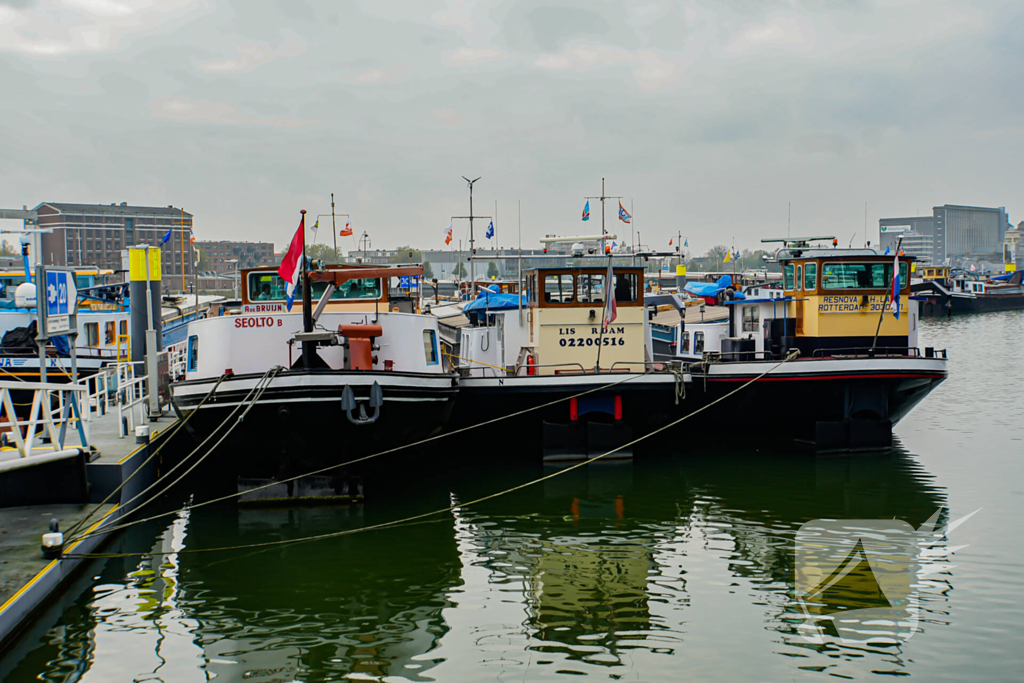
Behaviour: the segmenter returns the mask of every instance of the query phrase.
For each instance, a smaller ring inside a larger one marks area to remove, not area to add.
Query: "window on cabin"
[[[198,348],[199,344],[197,335],[192,335],[188,338],[187,351],[187,371],[191,372],[197,370],[198,358]]]
[[[744,306],[742,312],[742,328],[743,332],[759,332],[759,307],[755,305],[751,305],[749,306]]]
[[[423,330],[423,340],[426,359],[426,363],[429,365],[438,363],[438,352],[437,347],[436,334],[434,330]]]
[[[695,332],[694,339],[694,354],[702,354],[704,349],[704,331],[699,331]]]
[[[628,303],[637,301],[639,289],[637,277],[635,273],[614,273],[614,289],[615,301],[619,303]]]
[[[120,320],[118,326],[119,324],[119,336],[126,336],[128,333],[128,320]]]
[[[108,346],[115,344],[116,338],[116,321],[109,321],[105,323],[104,330],[104,345]]]
[[[800,289],[802,286],[802,269],[801,265],[796,267],[795,281],[795,285],[794,289]]]
[[[788,263],[783,265],[783,286],[785,290],[794,290],[794,276],[795,268],[794,264]]]
[[[690,343],[690,332],[684,332],[683,335],[681,352],[685,353],[689,353]]]
[[[892,269],[892,263],[824,263],[822,274],[822,288],[831,290],[840,289],[886,289],[891,285]],[[907,282],[908,268],[906,263],[900,262],[900,276],[901,288],[905,287]]]
[[[85,324],[84,327],[86,335],[87,347],[99,347],[99,322],[90,322]]]
[[[544,283],[544,299],[546,303],[570,303],[574,301],[574,277],[570,274],[550,274],[545,276]]]
[[[577,278],[577,301],[580,303],[604,303],[605,299],[605,274],[592,274],[582,273]]]
[[[804,266],[804,290],[812,290],[816,289],[817,263],[806,263]]]

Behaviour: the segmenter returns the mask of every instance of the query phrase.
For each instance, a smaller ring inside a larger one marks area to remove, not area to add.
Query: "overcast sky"
[[[1024,10],[1022,2],[712,0],[692,2],[517,1],[497,2],[250,0],[0,0],[0,208],[50,201],[182,206],[196,216],[196,238],[289,241],[301,210],[329,214],[331,191],[357,232],[369,231],[374,248],[406,244],[439,249],[450,217],[468,212],[468,193],[460,176],[483,177],[476,188],[477,214],[492,214],[497,199],[500,244],[515,244],[517,200],[522,200],[523,246],[536,247],[539,236],[600,231],[600,214],[595,202],[590,223],[579,221],[585,195],[599,195],[603,176],[609,193],[633,202],[642,242],[661,248],[680,230],[697,254],[718,243],[753,249],[762,237],[786,234],[788,202],[792,202],[792,234],[833,234],[863,242],[865,202],[872,237],[881,217],[927,214],[943,203],[1006,206],[1014,223],[1024,220]],[[606,213],[610,230],[624,234],[613,200]],[[467,229],[455,221],[457,240]]]

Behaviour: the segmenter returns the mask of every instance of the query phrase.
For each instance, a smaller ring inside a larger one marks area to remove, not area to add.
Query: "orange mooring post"
[[[364,370],[373,370],[372,339],[382,336],[382,329],[381,325],[343,324],[338,326],[338,332],[345,337],[348,344],[348,357],[345,369]]]

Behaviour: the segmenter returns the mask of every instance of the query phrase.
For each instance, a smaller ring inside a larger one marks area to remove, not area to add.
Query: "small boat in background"
[[[922,278],[912,284],[912,293],[920,299],[921,316],[949,316],[957,314],[1024,309],[1024,270],[987,278],[978,276],[963,269],[944,266],[927,266],[922,269]]]

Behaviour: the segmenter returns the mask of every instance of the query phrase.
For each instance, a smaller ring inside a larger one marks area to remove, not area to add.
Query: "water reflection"
[[[945,494],[912,456],[898,450],[886,455],[822,458],[780,453],[696,454],[650,462],[595,464],[475,508],[463,508],[429,523],[234,556],[171,555],[161,564],[109,561],[102,576],[36,643],[25,643],[15,674],[44,671],[47,680],[130,680],[314,681],[359,678],[395,680],[479,680],[505,676],[536,681],[571,674],[648,680],[677,679],[682,661],[693,677],[794,677],[822,672],[851,677],[870,671],[910,673],[899,625],[875,625],[874,637],[851,639],[833,628],[808,639],[806,586],[794,567],[794,547],[802,525],[815,519],[900,520],[916,530],[946,503]],[[206,547],[299,537],[394,519],[481,495],[539,475],[539,467],[499,475],[471,471],[364,508],[239,511],[233,508],[199,509],[161,532],[154,547]],[[912,585],[917,632],[948,622],[949,562],[941,553],[927,560],[934,572]],[[865,607],[892,607],[864,584],[864,567],[854,566],[850,580],[813,597],[811,611],[818,617]],[[863,529],[838,525],[831,538],[848,542]]]

